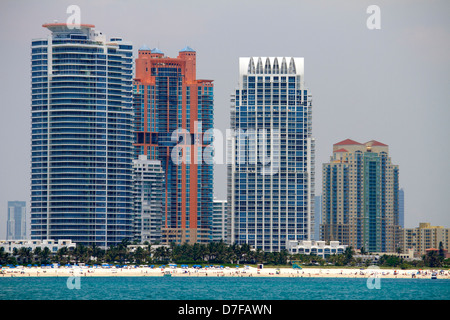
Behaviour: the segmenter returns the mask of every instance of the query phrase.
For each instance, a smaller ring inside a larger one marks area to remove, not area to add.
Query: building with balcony
[[[204,133],[213,128],[214,113],[213,104],[213,80],[200,80],[196,78],[196,52],[188,46],[179,51],[178,57],[174,58],[167,57],[161,50],[144,46],[139,49],[139,55],[136,61],[136,75],[133,87],[133,104],[135,115],[135,159],[140,155],[147,155],[148,159],[160,161],[164,174],[162,242],[166,244],[173,242],[206,243],[212,240],[211,228],[213,209],[213,164],[206,161],[202,157],[205,150],[212,141],[212,137]]]
[[[31,240],[55,240],[68,239],[79,244],[107,247],[118,244],[125,238],[133,238],[133,195],[132,174],[133,146],[132,68],[132,44],[116,37],[108,39],[91,24],[71,25],[64,23],[50,23],[42,25],[52,33],[47,38],[33,39],[31,47],[31,149]]]
[[[397,165],[392,164],[387,145],[373,140],[364,144],[348,139],[333,145],[333,153],[329,163],[323,164],[322,213],[321,239],[325,241],[338,241],[343,244],[358,249],[364,248],[366,252],[395,252],[399,245],[399,220],[398,216],[399,198],[399,169]]]
[[[227,138],[228,194],[228,213],[229,243],[246,243],[254,248],[272,252],[284,250],[289,240],[311,240],[314,233],[314,167],[315,143],[312,134],[312,95],[305,86],[304,75],[304,59],[295,57],[247,57],[239,59],[239,77],[238,86],[231,97],[231,135]]]
[[[433,226],[429,223],[420,223],[418,227],[414,228],[406,228],[402,230],[402,251],[405,252],[409,249],[414,249],[415,253],[420,256],[426,254],[427,250],[432,249],[439,250],[441,242],[444,250],[449,250],[450,232],[450,228],[446,228],[442,226]]]
[[[325,241],[288,241],[287,249],[290,254],[303,254],[308,255],[313,254],[323,258],[326,258],[331,255],[343,254],[348,245],[343,245],[338,242],[340,241],[330,241],[328,245]]]

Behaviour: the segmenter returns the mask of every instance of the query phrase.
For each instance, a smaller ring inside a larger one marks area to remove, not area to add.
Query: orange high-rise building
[[[133,100],[135,115],[135,156],[146,154],[148,158],[161,161],[165,174],[165,186],[163,210],[163,243],[174,242],[207,242],[211,240],[211,228],[213,208],[213,166],[202,161],[202,152],[209,142],[202,138],[205,131],[213,128],[213,80],[196,80],[196,52],[188,46],[180,51],[177,58],[166,57],[159,49],[151,49],[145,46],[139,50],[139,55],[136,61],[136,73]],[[183,146],[182,158],[178,158],[177,146]],[[177,163],[176,159],[182,159],[181,163]]]

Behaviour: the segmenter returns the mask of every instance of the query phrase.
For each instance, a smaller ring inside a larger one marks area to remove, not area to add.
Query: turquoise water
[[[366,279],[342,278],[237,278],[222,277],[218,278],[160,277],[95,277],[79,278],[79,289],[73,287],[69,289],[67,285],[68,278],[58,277],[38,278],[40,277],[18,278],[0,278],[0,300],[154,300],[326,300],[448,300],[450,296],[450,280],[412,279],[380,279],[380,289],[368,289]]]

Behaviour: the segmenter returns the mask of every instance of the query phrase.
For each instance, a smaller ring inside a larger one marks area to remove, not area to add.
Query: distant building
[[[315,196],[314,217],[315,221],[314,228],[314,238],[316,241],[320,241],[321,239],[320,228],[322,221],[322,213],[321,209],[322,203],[321,204],[322,198],[320,194],[319,196]]]
[[[399,190],[399,210],[398,208],[399,213],[398,216],[399,216],[398,220],[399,222],[399,226],[402,228],[404,228],[404,223],[405,205],[405,196],[404,189],[402,188],[400,189]]]
[[[388,152],[388,146],[375,140],[363,144],[349,139],[333,144],[333,153],[329,163],[323,164],[322,214],[322,240],[329,241],[339,241],[356,249],[364,248],[368,252],[394,252],[399,245],[398,206],[398,191],[399,169],[397,165],[392,164]]]
[[[162,237],[163,208],[164,202],[163,196],[164,180],[164,173],[160,161],[156,160],[148,160],[146,155],[139,155],[139,159],[133,161],[134,203],[134,230],[135,234],[134,239],[141,243],[146,242],[153,243],[161,241]]]
[[[213,204],[212,232],[212,241],[219,241],[223,240],[225,243],[227,238],[227,200],[220,200],[214,199]]]
[[[7,227],[6,240],[14,240],[25,239],[27,238],[26,229],[26,201],[8,201],[7,218]]]
[[[430,223],[420,223],[419,226],[420,227],[403,229],[402,249],[404,253],[409,249],[414,249],[418,255],[423,255],[427,253],[427,249],[439,249],[440,242],[442,242],[443,248],[447,250],[449,249],[450,233],[450,228],[445,228],[442,226],[431,226]]]
[[[328,246],[325,241],[288,241],[287,249],[290,254],[303,254],[308,255],[313,254],[325,258],[331,255],[336,254],[342,254],[347,247],[347,245],[343,245],[338,242],[340,241],[330,241]]]
[[[125,238],[131,239],[133,235],[132,171],[133,143],[132,76],[133,71],[132,56],[132,44],[115,37],[108,40],[94,25],[82,24],[76,27],[65,23],[51,23],[42,25],[52,33],[44,38],[33,40],[31,46],[31,232],[31,240],[68,239],[84,245],[96,245],[103,248],[118,244]]]
[[[379,260],[381,256],[386,255],[391,256],[395,256],[399,257],[408,261],[417,260],[421,260],[417,258],[416,259],[416,255],[414,249],[408,249],[407,251],[399,253],[397,252],[387,252],[379,253],[375,252],[368,254],[363,254],[365,255],[358,253],[353,255],[353,258],[357,259],[360,258],[364,262],[368,260],[373,262],[374,263],[375,263]]]
[[[66,247],[71,250],[76,248],[76,244],[70,240],[66,240],[60,239],[62,240],[16,240],[12,241],[6,240],[0,240],[0,247],[5,248],[5,252],[9,253],[13,253],[15,247],[18,251],[21,248],[29,248],[33,250],[39,247],[39,248],[44,249],[46,246],[52,253],[56,253],[60,248]]]

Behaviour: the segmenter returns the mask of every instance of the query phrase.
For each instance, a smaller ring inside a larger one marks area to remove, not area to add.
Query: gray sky
[[[450,4],[449,0],[360,1],[229,0],[225,1],[197,0],[155,0],[41,1],[1,0],[0,9],[0,239],[5,239],[7,200],[26,200],[29,204],[30,186],[30,47],[32,38],[46,37],[50,32],[40,26],[46,22],[65,22],[69,16],[66,12],[68,5],[75,4],[81,8],[81,22],[93,24],[108,37],[119,36],[133,43],[136,56],[139,46],[159,47],[167,56],[176,57],[179,51],[187,45],[197,50],[197,77],[205,79],[213,79],[215,84],[215,127],[225,132],[229,125],[229,97],[238,82],[238,57],[243,56],[296,56],[305,58],[305,81],[313,96],[313,132],[316,139],[316,194],[321,192],[321,167],[331,157],[333,143],[350,138],[362,143],[374,139],[389,145],[392,162],[400,166],[400,182],[405,191],[405,227],[414,227],[423,222],[450,227],[450,216],[447,201],[450,188],[450,148],[445,146],[449,136],[450,108]],[[226,165],[217,165],[215,172],[215,193],[218,199],[226,199]],[[381,30],[369,30],[366,25],[368,5],[377,4],[381,10]]]

